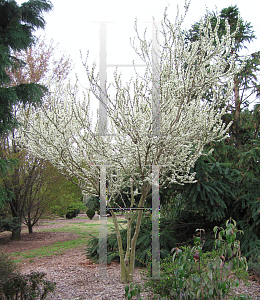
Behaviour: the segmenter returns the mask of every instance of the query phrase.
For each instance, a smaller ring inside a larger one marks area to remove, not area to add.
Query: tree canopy
[[[51,10],[52,6],[50,2],[46,0],[27,1],[19,6],[15,1],[11,1],[1,0],[0,3],[0,102],[0,135],[17,125],[17,121],[13,112],[13,106],[18,103],[26,104],[39,102],[43,95],[43,91],[47,91],[45,87],[34,83],[22,84],[15,86],[9,86],[12,82],[10,77],[7,73],[6,70],[21,68],[24,64],[24,61],[18,59],[13,55],[14,51],[19,51],[24,50],[33,44],[35,39],[33,33],[36,29],[45,27],[45,22],[43,16],[43,12],[47,12]]]
[[[199,36],[199,42],[186,42],[178,21],[174,25],[168,20],[166,10],[162,24],[163,42],[160,46],[160,51],[158,62],[151,62],[154,55],[151,43],[137,35],[140,43],[139,49],[134,47],[147,66],[145,77],[137,76],[134,82],[132,80],[124,86],[116,72],[114,85],[117,91],[115,98],[110,97],[108,89],[106,94],[107,100],[106,108],[109,121],[107,125],[108,135],[101,135],[97,124],[93,130],[89,109],[90,92],[102,101],[99,79],[95,74],[95,67],[91,72],[85,64],[90,85],[84,98],[79,100],[77,82],[74,86],[51,82],[50,91],[46,98],[46,105],[41,108],[31,108],[30,112],[20,114],[24,128],[21,132],[21,141],[29,152],[50,162],[65,174],[77,176],[81,189],[96,195],[100,194],[99,176],[105,172],[108,183],[109,204],[123,187],[131,186],[131,207],[134,206],[136,194],[140,193],[138,208],[142,208],[153,185],[159,185],[156,181],[156,166],[160,168],[160,188],[166,188],[168,183],[184,184],[194,182],[195,174],[191,170],[198,158],[202,155],[205,145],[213,141],[218,142],[225,138],[230,124],[225,124],[222,119],[225,111],[221,104],[233,93],[233,76],[241,70],[234,63],[235,56],[229,52],[234,46],[234,37],[236,32],[230,34],[229,25],[226,23],[226,34],[220,41],[216,31],[207,26],[201,29],[204,34]],[[141,224],[142,209],[133,214],[129,211],[127,248],[124,252],[115,214],[111,210],[116,230],[120,256],[122,282],[132,281],[135,256],[135,247]],[[159,98],[160,109],[154,99],[154,83],[156,75],[153,70],[157,70],[160,87],[156,94]],[[205,102],[203,96],[209,88],[214,96],[211,102]],[[131,226],[136,215],[137,220],[133,237],[131,237]],[[153,125],[154,120],[160,120],[159,130],[155,132]],[[221,93],[224,83],[226,87],[226,94]],[[137,191],[132,191],[134,182]]]

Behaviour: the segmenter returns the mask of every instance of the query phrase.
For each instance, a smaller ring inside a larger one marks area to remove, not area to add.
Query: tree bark
[[[240,130],[241,122],[241,101],[239,93],[239,85],[238,80],[236,77],[234,80],[234,89],[233,87],[235,102],[235,112],[234,121],[236,129],[235,130],[236,138],[237,140],[236,145],[237,149],[241,150],[242,148],[242,138]]]
[[[19,228],[16,228],[12,230],[12,234],[11,239],[14,240],[20,240],[21,238],[21,227],[17,227]],[[20,223],[22,222],[16,221],[17,226],[18,224],[22,224]]]
[[[131,243],[127,243],[127,248],[124,256],[124,251],[120,232],[117,219],[113,211],[111,211],[112,213],[113,220],[115,227],[117,238],[118,243],[120,260],[121,274],[120,279],[121,283],[127,284],[133,282],[134,269],[135,265],[135,251],[137,239],[140,230],[142,214],[142,210],[139,210],[138,213],[136,226],[134,234],[132,240],[131,238]],[[148,188],[143,187],[141,199],[140,199],[138,207],[143,207],[148,192]],[[130,233],[131,236],[131,227],[132,221],[136,214],[136,212],[131,219],[132,220],[128,220],[127,234],[128,238]]]
[[[28,230],[29,234],[33,233],[33,227],[31,221],[28,221]]]
[[[12,235],[11,239],[14,240],[20,240],[21,239],[20,232],[21,234],[21,229],[16,229],[12,231]]]
[[[16,225],[21,224],[21,219],[18,213],[17,213],[19,210],[19,206],[15,200],[16,199],[12,199],[12,200],[10,203],[11,212],[14,219],[15,217],[15,221],[14,221]],[[21,239],[20,235],[21,231],[21,227],[18,227],[12,230],[12,235],[11,239],[14,240],[19,240]]]

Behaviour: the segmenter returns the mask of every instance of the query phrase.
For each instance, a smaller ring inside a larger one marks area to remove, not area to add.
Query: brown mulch
[[[47,300],[53,299],[62,300],[91,300],[106,299],[119,300],[124,299],[124,291],[125,285],[120,283],[120,265],[114,262],[105,269],[100,269],[98,264],[94,264],[86,258],[85,248],[80,248],[66,250],[63,254],[55,255],[48,257],[38,257],[23,259],[23,262],[18,263],[19,269],[22,273],[27,274],[33,271],[43,272],[47,274],[46,279],[56,282],[55,295],[51,294],[47,296]],[[47,229],[61,227],[67,224],[84,222],[93,223],[97,223],[99,217],[96,217],[92,220],[75,218],[71,220],[62,219],[48,220],[41,220],[40,224],[34,227],[34,233],[28,234],[26,226],[22,226],[21,241],[12,241],[10,232],[0,233],[0,251],[10,253],[32,250],[58,242],[66,241],[78,238],[80,235],[71,233],[59,232],[44,232],[42,230]],[[139,269],[135,269],[134,281],[142,283]],[[148,300],[147,293],[141,293],[142,298]],[[54,222],[56,224],[49,224]]]
[[[48,295],[47,300],[53,299],[62,300],[102,300],[106,299],[119,300],[124,299],[124,284],[120,284],[120,266],[117,262],[107,266],[107,269],[101,269],[98,264],[94,264],[85,257],[85,246],[74,249],[70,249],[61,254],[48,257],[36,257],[32,259],[24,259],[22,263],[18,263],[21,273],[29,273],[32,271],[46,272],[46,279],[56,282],[56,290],[54,295]],[[71,233],[59,232],[52,232],[36,231],[51,228],[57,228],[69,223],[88,222],[98,222],[98,217],[93,220],[75,218],[71,220],[61,219],[56,219],[54,224],[49,224],[54,222],[53,220],[42,220],[40,224],[34,227],[34,233],[30,234],[26,232],[26,227],[23,227],[20,241],[14,241],[10,240],[11,233],[0,233],[0,251],[9,253],[18,252],[35,249],[52,244],[59,241],[66,241],[78,238],[80,235]],[[236,291],[237,295],[243,293],[251,296],[253,300],[260,299],[260,282],[257,281],[259,277],[251,277],[250,286],[246,286],[242,283]],[[136,268],[134,278],[135,282],[143,283],[140,273],[141,269]],[[141,295],[142,299],[152,299],[147,293],[143,292]]]

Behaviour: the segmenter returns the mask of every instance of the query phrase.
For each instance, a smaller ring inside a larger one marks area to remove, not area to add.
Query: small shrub
[[[8,255],[2,252],[1,254],[0,252],[0,281],[5,277],[7,277],[13,274],[16,270],[17,269],[15,264],[8,256]]]
[[[95,215],[95,211],[92,209],[88,209],[86,213],[89,219],[92,220]]]
[[[133,298],[135,295],[137,300],[143,300],[140,298],[141,286],[142,285],[138,284],[139,285],[131,283],[130,285],[126,285],[125,288],[125,299],[129,300]]]
[[[260,255],[257,253],[256,253],[252,255],[251,256],[248,262],[248,268],[250,272],[251,273],[259,277],[260,275]]]
[[[168,256],[161,265],[161,276],[166,278],[162,280],[152,279],[147,282],[146,286],[162,299],[165,297],[168,299],[222,299],[226,296],[230,296],[230,292],[239,285],[239,278],[248,278],[246,257],[241,257],[240,248],[240,243],[236,238],[237,229],[235,221],[231,219],[226,222],[226,229],[214,227],[215,239],[215,244],[216,250],[210,252],[202,253],[201,237],[194,238],[194,247],[189,247],[175,248],[173,257]],[[151,275],[150,269],[147,276]],[[242,298],[233,298],[237,300]],[[247,299],[245,295],[243,299]]]
[[[68,207],[59,205],[52,206],[51,211],[52,214],[57,215],[60,217],[62,217],[66,216],[67,219],[71,219],[77,216],[80,212],[81,211],[85,211],[86,207],[82,202],[74,202],[67,206]]]
[[[77,217],[78,213],[79,215],[80,210],[78,209],[74,209],[72,210],[68,212],[67,211],[66,217],[67,219],[71,219]]]
[[[66,217],[67,219],[71,219],[77,216],[80,212],[82,210],[86,208],[83,203],[79,202],[78,203],[74,203],[68,206],[67,209]]]
[[[18,222],[18,218],[14,218],[12,219],[0,219],[0,232],[9,231],[11,231],[19,229],[21,226],[20,222],[19,224]]]
[[[47,294],[54,291],[55,287],[55,283],[47,281],[42,278],[47,274],[37,272],[33,272],[28,275],[18,274],[14,274],[7,277],[2,278],[1,282],[0,291],[0,300],[13,300],[17,299],[30,300],[37,299],[41,300],[46,298]]]

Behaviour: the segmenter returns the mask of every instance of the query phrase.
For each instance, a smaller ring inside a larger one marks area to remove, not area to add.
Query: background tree
[[[232,94],[233,77],[238,71],[234,63],[234,56],[225,50],[231,48],[235,32],[230,37],[227,24],[227,34],[220,42],[216,33],[208,28],[203,28],[204,36],[200,35],[200,43],[189,42],[187,46],[178,19],[174,25],[168,19],[165,11],[162,31],[164,39],[157,68],[160,85],[160,114],[157,110],[156,118],[161,120],[159,131],[155,137],[152,126],[152,97],[153,91],[151,85],[154,79],[152,57],[152,42],[140,38],[137,32],[140,44],[140,56],[147,66],[145,77],[137,77],[132,86],[132,81],[124,86],[115,71],[115,87],[117,91],[115,98],[111,98],[107,93],[108,135],[102,137],[96,124],[94,131],[89,114],[89,97],[92,92],[99,100],[101,90],[98,75],[86,68],[90,84],[87,96],[79,101],[77,83],[73,86],[60,83],[48,87],[51,91],[46,100],[49,105],[38,109],[31,109],[29,114],[24,112],[21,116],[24,129],[21,133],[21,140],[28,151],[34,155],[49,161],[65,174],[76,176],[82,189],[95,195],[100,194],[99,174],[105,170],[99,166],[108,165],[106,172],[108,184],[108,206],[113,201],[120,190],[127,186],[131,187],[131,208],[135,203],[135,195],[132,184],[136,185],[140,198],[137,207],[142,208],[155,182],[152,165],[160,165],[160,188],[166,188],[169,182],[179,184],[194,182],[195,173],[190,172],[196,161],[203,153],[204,146],[213,141],[219,141],[226,137],[228,126],[224,124],[221,118],[225,113],[225,109],[220,109],[222,102]],[[133,280],[136,244],[141,225],[142,209],[133,213],[129,210],[127,228],[127,248],[123,249],[117,218],[112,210],[112,214],[117,236],[121,269],[121,281],[125,283]],[[202,102],[202,95],[210,88],[214,96],[212,103]],[[227,84],[227,94],[223,97],[220,79]],[[136,226],[131,236],[131,225],[136,217]],[[213,47],[212,39],[216,41],[218,47]],[[201,43],[202,49],[197,51]],[[225,70],[228,63],[229,69]]]
[[[48,178],[47,163],[32,156],[25,151],[21,151],[17,142],[17,130],[13,127],[11,135],[6,133],[2,140],[2,157],[6,159],[17,159],[21,161],[14,168],[13,174],[8,173],[3,180],[3,185],[7,191],[11,191],[13,196],[9,203],[12,215],[19,223],[23,222],[27,225],[30,233],[32,232],[32,227],[37,222],[39,218],[44,212],[48,206],[46,205],[47,197],[51,192],[55,181],[51,182]],[[70,58],[63,54],[59,57],[54,54],[57,49],[52,40],[49,44],[43,38],[38,38],[34,45],[23,51],[15,51],[13,55],[19,61],[26,62],[24,68],[18,68],[10,69],[6,71],[11,80],[10,85],[14,87],[24,84],[46,84],[47,80],[65,80],[72,68],[72,63]],[[12,230],[12,239],[20,239],[20,229]],[[18,119],[19,111],[19,104],[13,107],[13,113]]]
[[[50,194],[48,196],[47,212],[50,214],[65,218],[68,213],[74,209],[86,210],[86,207],[83,202],[83,197],[81,189],[74,183],[77,182],[77,178],[72,178],[73,184],[67,177],[63,175],[54,167],[51,164],[50,166],[52,170],[51,173],[52,178],[54,178],[54,182],[51,186]]]
[[[44,28],[45,24],[42,14],[51,10],[52,6],[50,2],[45,0],[24,2],[20,7],[15,1],[7,1],[1,0],[0,5],[0,29],[1,33],[0,37],[1,53],[0,69],[1,79],[0,83],[1,87],[0,92],[1,105],[0,120],[0,135],[18,124],[12,109],[14,104],[21,103],[26,104],[39,102],[46,90],[44,86],[31,83],[29,84],[22,84],[15,86],[8,86],[12,84],[10,76],[6,73],[6,69],[15,69],[17,66],[22,67],[24,62],[15,58],[12,52],[24,50],[34,43],[33,31],[38,28]]]
[[[19,6],[15,1],[9,1],[1,0],[0,3],[0,136],[11,130],[18,125],[17,121],[13,112],[13,106],[19,103],[24,105],[38,103],[41,99],[46,89],[44,86],[32,83],[30,84],[22,84],[15,87],[10,86],[11,80],[6,71],[7,69],[11,69],[23,66],[23,61],[18,61],[13,55],[13,51],[17,51],[25,49],[31,45],[34,41],[33,31],[38,28],[44,28],[45,24],[43,13],[52,10],[52,4],[47,0],[25,2]],[[10,172],[17,161],[0,159],[0,178],[6,175],[9,170]],[[11,191],[7,190],[0,186],[0,206],[2,206],[14,196]],[[10,227],[17,228],[17,224]]]
[[[259,187],[259,172],[258,168],[259,154],[259,104],[252,109],[249,103],[259,97],[259,83],[258,76],[260,61],[260,51],[250,54],[247,58],[239,54],[240,49],[246,48],[245,42],[251,42],[256,38],[251,24],[241,19],[239,25],[239,29],[235,37],[235,44],[231,51],[235,56],[236,64],[241,65],[242,60],[246,64],[234,78],[233,96],[227,99],[223,104],[227,114],[222,117],[225,122],[233,121],[229,131],[229,138],[219,143],[210,143],[209,147],[214,147],[214,152],[207,158],[201,157],[196,163],[195,167],[197,183],[185,186],[181,189],[175,186],[171,187],[172,199],[176,199],[176,194],[181,194],[182,213],[176,216],[176,231],[181,225],[182,237],[181,242],[187,242],[191,239],[196,228],[205,228],[210,233],[216,222],[222,226],[224,221],[231,217],[237,220],[238,224],[245,233],[241,238],[244,254],[249,256],[253,250],[258,252],[259,242],[259,220],[260,216]],[[225,33],[225,19],[230,25],[231,33],[235,31],[239,13],[237,6],[231,6],[220,11],[220,23],[217,22],[217,12],[210,13],[212,28],[217,30],[220,39]],[[198,41],[201,33],[199,29],[200,23],[196,22],[186,35],[188,41]],[[213,98],[209,89],[205,95],[206,100],[210,102]],[[207,23],[207,14],[204,18],[204,27]],[[167,194],[161,198],[167,198]]]
[[[22,61],[26,64],[20,69],[17,62],[16,65],[18,67],[11,69],[7,70],[6,72],[11,79],[11,83],[13,87],[23,84],[29,84],[34,83],[39,85],[39,83],[46,84],[49,79],[49,81],[53,79],[58,80],[66,80],[71,72],[73,68],[73,64],[72,60],[68,55],[63,52],[59,51],[58,45],[53,40],[47,41],[45,36],[35,38],[34,44],[24,50],[15,51],[13,55],[18,61]]]
[[[52,6],[49,1],[41,0],[25,2],[20,6],[14,1],[7,1],[1,0],[0,3],[0,83],[0,136],[17,126],[17,121],[13,112],[13,105],[20,103],[24,105],[32,103],[36,103],[40,101],[46,88],[43,86],[36,84],[22,84],[15,87],[11,86],[10,87],[11,79],[6,72],[7,69],[17,68],[17,63],[20,67],[24,64],[13,56],[13,51],[17,51],[25,49],[31,45],[34,41],[33,31],[38,28],[44,28],[45,24],[43,17],[43,13],[51,10]],[[10,160],[0,160],[1,177],[5,175],[7,170],[13,165],[14,161]],[[3,189],[0,185],[0,204],[10,200],[13,196],[10,191]]]
[[[9,203],[11,214],[19,223],[27,224],[29,233],[32,233],[32,228],[46,209],[46,202],[49,190],[47,184],[48,178],[50,174],[42,175],[47,172],[44,168],[44,162],[37,159],[29,159],[28,154],[24,151],[20,151],[16,153],[17,160],[19,158],[19,164],[15,168],[14,172],[8,174],[2,181],[3,181],[2,185],[9,190],[15,195]],[[20,237],[20,228],[16,230],[12,230],[12,238],[19,239]],[[8,150],[8,139],[2,140],[1,142],[2,149]],[[4,146],[3,142],[7,143]],[[11,155],[7,152],[9,157]]]
[[[29,233],[33,233],[33,227],[42,216],[54,214],[57,211],[61,216],[65,216],[70,205],[77,205],[80,207],[82,196],[81,190],[76,185],[71,183],[52,166],[46,161],[32,157],[25,151],[20,151],[15,155],[19,159],[19,163],[13,173],[7,175],[3,180],[3,186],[12,191],[15,196],[8,204],[10,208],[5,207],[7,214],[3,215],[3,224],[5,224],[4,220],[10,215],[21,223],[25,224],[28,228]],[[12,229],[12,236],[17,232]],[[20,227],[16,230],[20,232]],[[5,145],[4,149],[8,149]]]

